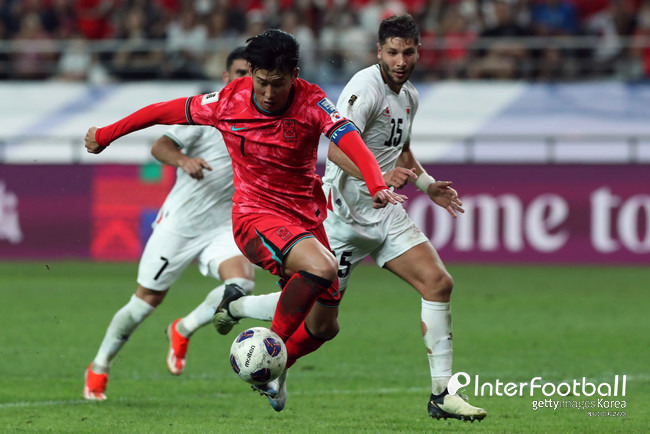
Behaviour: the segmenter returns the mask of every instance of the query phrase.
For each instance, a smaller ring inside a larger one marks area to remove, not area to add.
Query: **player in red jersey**
[[[280,277],[282,290],[271,327],[286,343],[288,354],[287,369],[277,380],[259,388],[277,412],[285,407],[287,370],[299,358],[314,351],[337,334],[339,329],[337,317],[340,298],[337,279],[338,265],[331,251],[322,223],[326,215],[326,201],[315,168],[319,138],[322,133],[343,151],[360,169],[373,200],[368,206],[379,208],[403,201],[406,197],[392,192],[386,186],[375,158],[365,145],[353,124],[341,116],[319,87],[298,78],[299,46],[294,37],[280,30],[269,30],[248,40],[245,55],[250,65],[252,76],[233,81],[220,92],[152,104],[104,128],[91,127],[85,137],[87,152],[100,153],[114,140],[126,134],[156,124],[187,124],[212,125],[221,131],[233,161],[235,193],[233,197],[233,227],[236,243],[250,261]]]

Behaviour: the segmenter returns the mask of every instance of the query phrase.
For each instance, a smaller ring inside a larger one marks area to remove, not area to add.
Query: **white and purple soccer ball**
[[[280,337],[269,329],[262,327],[252,327],[239,334],[232,344],[230,352],[230,363],[235,373],[243,380],[251,384],[258,385],[267,383],[276,379],[286,368],[287,354],[285,345]]]

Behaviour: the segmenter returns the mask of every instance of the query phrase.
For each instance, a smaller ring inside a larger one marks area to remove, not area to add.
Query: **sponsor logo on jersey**
[[[282,122],[283,134],[285,139],[294,139],[297,137],[296,132],[295,120],[291,119],[287,120],[283,120]]]
[[[249,127],[236,127],[234,124],[231,128],[231,131],[235,132],[238,131],[247,129]]]
[[[349,99],[348,102],[348,104],[351,108],[358,98],[357,96],[353,94]]]
[[[390,109],[389,107],[386,107],[382,115],[385,117],[389,117],[391,116]]]
[[[217,92],[213,92],[208,94],[203,95],[201,102],[202,105],[204,105],[216,102],[219,98],[219,94]]]

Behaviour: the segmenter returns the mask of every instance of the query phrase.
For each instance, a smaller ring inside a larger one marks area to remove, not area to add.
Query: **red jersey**
[[[316,227],[326,216],[326,202],[322,189],[322,183],[315,171],[320,134],[324,134],[330,139],[336,131],[343,132],[354,128],[350,122],[342,117],[320,88],[301,79],[296,79],[286,108],[280,113],[269,113],[258,107],[254,97],[252,79],[245,77],[232,82],[220,92],[190,98],[186,105],[186,117],[191,124],[212,125],[220,130],[232,159],[235,190],[233,198],[233,213],[264,213],[278,215],[295,224],[301,224],[308,228]]]
[[[288,222],[310,229],[319,225],[325,218],[326,202],[319,177],[314,173],[320,134],[324,135],[339,147],[360,169],[371,195],[387,188],[375,158],[365,145],[352,122],[342,117],[320,88],[301,79],[295,80],[285,109],[278,113],[265,112],[257,106],[254,98],[252,78],[245,77],[233,81],[220,92],[178,99],[149,105],[108,126],[96,130],[95,139],[100,146],[106,146],[123,135],[157,124],[194,124],[214,126],[221,131],[233,163],[235,193],[233,199],[233,217],[246,213],[264,213],[286,218]]]

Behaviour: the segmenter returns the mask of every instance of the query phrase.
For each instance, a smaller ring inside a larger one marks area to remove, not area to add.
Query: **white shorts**
[[[412,248],[422,243],[429,241],[425,234],[414,224],[404,209],[396,206],[387,216],[386,220],[370,225],[362,225],[354,223],[348,223],[335,214],[330,212],[324,222],[325,229],[332,249],[336,256],[339,266],[339,285],[341,289],[346,289],[353,269],[364,259],[369,255],[381,268],[387,262],[401,255]]]
[[[218,274],[218,267],[220,263],[235,256],[242,255],[233,238],[232,227],[230,223],[219,227],[197,237],[184,237],[169,231],[159,226],[155,227],[144,249],[139,265],[137,283],[148,289],[161,291],[167,289],[179,278],[182,273],[193,260],[197,259],[200,272],[204,275],[209,275],[217,279],[222,280]]]

